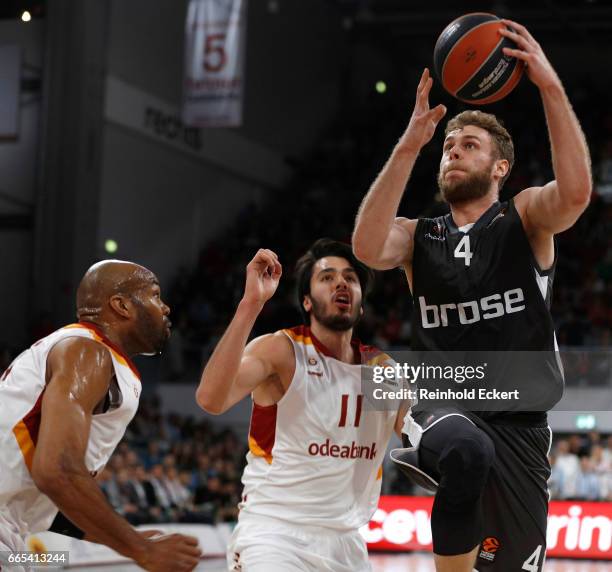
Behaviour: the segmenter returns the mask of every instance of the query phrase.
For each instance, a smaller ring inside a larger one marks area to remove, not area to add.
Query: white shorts
[[[0,551],[5,552],[19,552],[28,550],[23,537],[11,526],[5,521],[0,520]],[[31,569],[15,564],[8,566],[3,566],[0,561],[0,572],[26,572]]]
[[[243,513],[229,541],[227,552],[228,569],[233,572],[371,572],[365,540],[358,531],[340,532],[334,530],[296,524],[267,517],[248,515]]]

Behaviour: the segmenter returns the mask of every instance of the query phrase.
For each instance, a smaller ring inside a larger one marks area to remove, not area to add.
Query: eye
[[[356,281],[356,277],[354,275],[350,274],[348,275],[347,275],[345,279],[349,282],[354,282]]]
[[[329,274],[325,274],[323,277],[323,281],[330,281],[332,278],[333,277]]]
[[[468,148],[475,148],[475,147],[474,143],[470,142],[469,142],[465,144],[465,147]]]

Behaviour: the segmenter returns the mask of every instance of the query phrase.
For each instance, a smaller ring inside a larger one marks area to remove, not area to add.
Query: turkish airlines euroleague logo
[[[498,539],[494,537],[486,537],[482,543],[481,550],[479,556],[481,558],[490,561],[494,561],[496,553],[500,547],[500,543]]]
[[[488,537],[483,541],[482,546],[482,550],[489,553],[496,553],[500,546],[500,543],[498,539],[494,537]]]

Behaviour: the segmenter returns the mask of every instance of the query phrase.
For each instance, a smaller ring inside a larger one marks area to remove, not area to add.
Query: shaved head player
[[[24,551],[26,534],[49,530],[106,545],[150,571],[192,570],[199,561],[200,552],[195,538],[178,535],[161,536],[138,532],[109,505],[94,478],[104,467],[137,410],[141,387],[139,375],[129,356],[159,353],[170,335],[169,309],[161,300],[159,283],[155,275],[145,268],[130,262],[108,260],[97,263],[87,271],[78,288],[77,299],[78,323],[65,326],[37,342],[14,361],[0,379],[0,551]]]
[[[525,379],[514,378],[543,401],[528,399],[522,411],[461,412],[454,409],[429,410],[423,401],[407,419],[409,448],[391,456],[411,479],[425,479],[437,491],[432,512],[433,545],[437,572],[518,571],[541,572],[545,560],[549,465],[547,457],[551,436],[546,413],[562,395],[563,378],[555,357],[556,341],[549,307],[556,257],[554,235],[571,227],[589,203],[591,192],[590,159],[585,139],[560,80],[537,42],[521,24],[503,20],[510,28],[499,32],[517,43],[517,49],[504,48],[505,55],[525,61],[527,76],[539,89],[547,121],[555,179],[542,186],[524,189],[507,202],[499,203],[499,190],[507,178],[515,158],[512,137],[493,115],[468,110],[451,119],[446,127],[438,179],[440,189],[450,208],[451,214],[433,219],[412,220],[395,216],[418,153],[429,142],[446,111],[442,104],[430,110],[428,98],[433,81],[425,69],[417,90],[416,105],[407,128],[361,206],[353,237],[354,252],[363,261],[376,269],[404,268],[414,300],[412,348],[438,353],[454,351],[537,352],[542,358],[543,372],[526,371]],[[520,362],[519,354],[508,354],[507,360]]]

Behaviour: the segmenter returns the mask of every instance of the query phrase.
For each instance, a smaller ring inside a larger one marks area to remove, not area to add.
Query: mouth
[[[168,333],[170,333],[172,325],[172,323],[170,320],[166,319],[165,321],[164,319],[164,323],[165,329],[166,329]]]
[[[351,306],[351,299],[349,293],[342,292],[335,295],[333,299],[334,304],[339,308],[343,310],[350,310]]]

